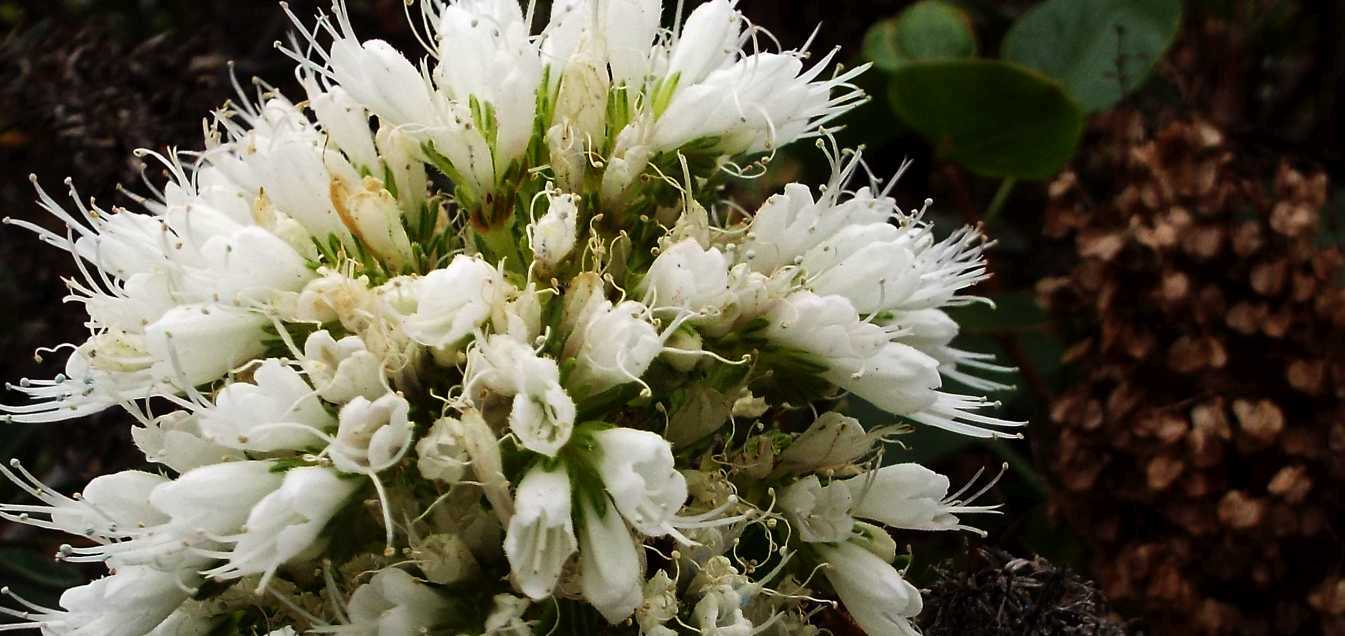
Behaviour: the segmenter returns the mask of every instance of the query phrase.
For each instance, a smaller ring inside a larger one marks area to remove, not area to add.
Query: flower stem
[[[982,219],[987,226],[992,224],[1000,213],[1016,185],[1017,179],[1009,176],[1002,181]]]

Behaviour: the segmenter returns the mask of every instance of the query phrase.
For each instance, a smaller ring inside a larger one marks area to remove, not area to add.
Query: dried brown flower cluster
[[[1032,559],[1015,558],[1007,552],[993,548],[980,548],[970,552],[961,564],[950,562],[936,568],[937,577],[925,597],[922,625],[924,636],[996,636],[1008,634],[1030,634],[1034,636],[1125,636],[1126,629],[1115,617],[1095,586],[1068,569],[1057,566],[1040,557]]]
[[[1078,339],[1065,355],[1075,371],[1051,410],[1057,436],[1047,458],[1061,491],[1056,503],[1095,548],[1097,572],[1108,598],[1142,608],[1158,633],[1260,634],[1345,633],[1345,574],[1340,523],[1345,516],[1345,290],[1340,285],[1345,256],[1324,238],[1322,214],[1328,193],[1326,175],[1244,153],[1217,128],[1198,120],[1178,121],[1154,131],[1141,116],[1122,110],[1097,121],[1092,153],[1051,185],[1046,234],[1072,240],[1078,256],[1070,273],[1039,282],[1039,297]]]

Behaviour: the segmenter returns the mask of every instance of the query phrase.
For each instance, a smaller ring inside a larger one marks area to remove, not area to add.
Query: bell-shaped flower
[[[898,212],[895,200],[885,195],[875,196],[868,187],[861,188],[842,200],[848,190],[846,186],[860,166],[860,153],[855,153],[848,162],[833,161],[833,172],[829,183],[816,199],[808,186],[798,183],[787,184],[782,193],[773,195],[757,210],[752,219],[747,236],[739,252],[744,260],[758,272],[769,274],[802,258],[804,254],[848,227],[884,224]]]
[[[834,55],[834,51],[806,70],[799,54],[760,53],[742,58],[729,66],[712,71],[699,83],[678,88],[657,121],[652,138],[652,145],[662,151],[672,151],[698,139],[717,138],[715,149],[726,154],[753,153],[771,151],[800,138],[817,135],[819,127],[862,102],[863,93],[848,83],[867,68],[867,64],[816,82]]]
[[[803,541],[811,543],[824,542],[828,543],[844,541],[848,538],[854,525],[854,520],[850,513],[852,505],[852,495],[846,484],[835,481],[823,487],[816,475],[810,475],[791,484],[784,489],[779,503]]]
[[[249,517],[250,512],[256,504],[279,488],[285,476],[275,470],[275,463],[268,461],[239,461],[204,466],[187,472],[171,482],[157,486],[149,495],[150,504],[170,517],[173,525],[192,531],[203,530],[214,535],[227,535],[238,531]]]
[[[462,437],[461,422],[455,418],[445,417],[435,422],[424,436],[416,442],[415,448],[417,455],[417,469],[424,479],[444,482],[452,484],[461,480],[470,462],[465,443]]]
[[[411,447],[414,429],[409,419],[410,404],[399,394],[389,393],[373,401],[358,396],[344,406],[339,413],[337,432],[328,450],[334,464],[340,471],[356,473],[378,473],[398,463]]]
[[[529,40],[529,35],[519,3],[512,0],[480,0],[446,5],[440,12],[436,26],[439,65],[434,71],[435,82],[441,93],[461,104],[473,103],[472,110],[488,112],[476,117],[476,124],[468,134],[484,135],[495,159],[494,171],[500,175],[516,160],[521,158],[532,135],[537,103],[536,97],[542,78],[542,64],[539,51]]]
[[[553,457],[569,439],[574,427],[577,411],[573,401],[560,384],[560,371],[554,359],[539,356],[527,345],[508,335],[492,335],[469,352],[469,390],[475,389],[478,384],[492,392],[513,397],[510,418],[510,428],[527,449]]]
[[[459,254],[444,268],[429,273],[418,284],[418,301],[415,313],[405,319],[404,328],[412,340],[427,346],[439,348],[455,348],[489,319],[495,306],[506,302],[513,288],[495,268],[482,259]]]
[[[318,544],[323,530],[363,484],[363,480],[343,476],[326,467],[299,467],[285,472],[280,487],[260,500],[250,511],[243,532],[229,538],[233,546],[226,563],[206,573],[213,578],[230,579],[252,574],[262,574],[257,590],[264,590],[279,567],[303,555]]]
[[[890,413],[901,415],[913,415],[934,404],[939,399],[937,390],[942,382],[938,372],[938,361],[909,346],[894,342],[888,342],[872,355],[860,363],[859,369],[835,367],[823,375],[830,381]]]
[[[577,224],[579,215],[578,196],[567,193],[547,194],[548,204],[547,211],[529,227],[528,234],[535,260],[549,270],[553,269],[573,251],[577,241]]]
[[[171,481],[165,477],[141,471],[125,471],[97,477],[90,481],[79,495],[68,497],[38,482],[18,463],[13,462],[13,470],[0,464],[0,475],[39,500],[38,504],[18,504],[0,503],[0,518],[104,541],[121,537],[121,530],[156,526],[169,520],[168,516],[148,503],[149,495],[156,487]]]
[[[800,265],[807,276],[808,284],[817,294],[842,296],[850,300],[859,313],[868,314],[894,307],[911,295],[919,283],[914,256],[906,244],[908,238],[902,230],[890,224],[849,225],[804,254]]]
[[[171,309],[145,329],[145,344],[148,351],[155,359],[154,371],[159,377],[172,380],[184,389],[208,383],[220,378],[241,364],[262,354],[265,350],[263,329],[271,323],[262,315],[223,305],[187,305]]]
[[[268,359],[255,369],[252,383],[233,382],[220,391],[212,408],[203,409],[198,415],[201,429],[207,438],[225,447],[262,452],[281,450],[299,450],[320,445],[325,431],[336,423],[319,399],[317,394],[300,373],[278,359]]]
[[[687,238],[669,246],[657,256],[647,272],[639,290],[656,311],[668,309],[686,311],[713,318],[725,304],[732,300],[729,283],[729,260],[716,248],[705,249],[695,239]]]
[[[915,463],[903,463],[890,465],[834,484],[848,488],[854,503],[851,512],[853,516],[880,522],[890,527],[926,531],[965,530],[981,533],[981,531],[961,523],[957,515],[962,514],[995,513],[999,505],[979,506],[970,504],[994,484],[994,480],[972,495],[962,498],[975,481],[949,496],[950,482],[947,477]]]
[[[886,561],[853,541],[835,544],[817,544],[813,546],[825,563],[823,573],[832,586],[841,602],[854,620],[866,633],[896,636],[918,636],[918,632],[910,621],[922,611],[923,605],[919,590],[904,579],[901,574]]]
[[[349,26],[348,16],[343,13],[338,18],[345,17],[343,34],[332,43],[329,54],[332,78],[355,100],[383,119],[399,125],[411,124],[428,125],[436,120],[436,112],[429,83],[418,69],[396,48],[381,39],[360,43]]]
[[[804,290],[792,294],[772,307],[766,317],[769,323],[765,332],[768,338],[784,346],[816,356],[839,374],[856,372],[887,343],[889,336],[878,326],[863,322],[850,302],[841,296],[821,296]]]
[[[662,350],[662,338],[648,319],[649,309],[637,301],[625,301],[615,306],[604,300],[584,316],[585,322],[577,324],[566,345],[567,353],[571,351],[576,363],[569,386],[587,389],[588,394],[597,394],[619,385],[637,381]]]
[[[342,629],[341,633],[349,632],[376,636],[398,636],[427,633],[453,618],[450,604],[430,587],[420,582],[402,569],[391,567],[379,571],[365,584],[355,590],[346,606],[351,628]]]
[[[601,507],[596,504],[593,497],[580,496],[579,535],[581,590],[584,599],[598,610],[610,624],[618,624],[630,617],[641,604],[642,563],[638,545],[612,502],[598,495]]]
[[[305,78],[304,87],[308,97],[307,103],[323,130],[338,148],[343,151],[356,168],[372,174],[382,174],[383,170],[369,125],[369,114],[364,105],[358,102],[341,86],[333,86],[323,89],[314,78]]]
[[[671,445],[656,433],[626,428],[613,428],[593,433],[593,440],[596,445],[595,465],[606,489],[619,511],[634,528],[647,536],[662,536],[674,531],[671,522],[686,500],[688,493],[686,478],[675,468]]]
[[[1009,390],[1012,386],[974,375],[965,369],[971,369],[983,372],[1004,374],[1013,372],[1017,369],[993,363],[994,355],[961,350],[950,345],[960,332],[959,324],[942,310],[930,308],[905,311],[894,311],[880,320],[883,325],[897,333],[893,340],[913,347],[940,362],[939,372],[943,377],[953,379],[970,388],[985,392]]]
[[[542,600],[550,596],[561,574],[562,567],[577,548],[571,515],[571,482],[563,466],[550,470],[539,466],[530,470],[520,482],[515,498],[515,513],[510,522],[504,542],[504,551],[508,558],[515,583],[524,594],[535,600]]]
[[[27,603],[32,611],[22,612],[3,610],[0,614],[10,614],[22,621],[4,625],[6,629],[38,629],[44,634],[79,636],[143,636],[151,633],[188,599],[192,587],[200,582],[199,576],[185,572],[165,571],[146,566],[123,566],[114,573],[81,586],[69,588],[61,595],[59,604],[62,609],[47,609]]]
[[[667,73],[671,77],[676,77],[680,86],[689,86],[701,82],[712,72],[728,65],[735,61],[741,47],[741,32],[745,23],[744,17],[735,9],[733,0],[711,0],[696,7],[686,19],[676,42],[672,47]]]
[[[204,465],[245,459],[241,450],[217,444],[206,437],[200,426],[199,417],[183,411],[176,411],[158,417],[144,424],[131,429],[132,440],[148,461],[165,465],[177,473],[184,473]]]
[[[303,366],[318,395],[328,402],[343,404],[357,397],[373,400],[388,392],[382,361],[370,352],[362,339],[358,336],[350,335],[337,340],[326,330],[320,330],[311,334],[305,342]]]

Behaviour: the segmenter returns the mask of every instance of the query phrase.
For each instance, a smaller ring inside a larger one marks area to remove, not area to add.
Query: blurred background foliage
[[[905,208],[919,208],[931,196],[930,216],[942,227],[981,223],[998,242],[989,259],[994,278],[980,289],[991,302],[957,309],[962,348],[992,352],[1019,369],[1016,391],[1002,395],[1001,415],[1030,422],[1026,440],[978,441],[918,430],[890,458],[931,464],[960,482],[1005,463],[1010,471],[988,496],[1005,504],[1005,515],[982,522],[990,537],[917,537],[911,575],[947,602],[966,603],[966,588],[1005,602],[931,614],[929,634],[1108,633],[1065,612],[1036,612],[1035,600],[1112,612],[1074,579],[1037,560],[1029,566],[967,548],[978,544],[1072,568],[1098,581],[1128,632],[1164,634],[1345,634],[1345,504],[1345,304],[1340,249],[1345,239],[1345,103],[1345,4],[1337,0],[739,0],[740,9],[788,48],[812,39],[814,52],[840,46],[846,64],[874,63],[860,83],[872,96],[836,134],[843,146],[863,146],[870,170],[884,180],[906,159],[914,161],[894,193]],[[0,0],[0,214],[39,219],[25,175],[35,172],[53,191],[70,174],[86,197],[123,204],[115,183],[135,184],[142,166],[129,154],[135,147],[197,146],[203,114],[230,98],[229,66],[295,94],[289,62],[272,48],[289,24],[273,0]],[[79,314],[59,305],[67,260],[18,231],[0,231],[0,377],[53,375],[60,366],[34,359],[32,347],[79,339]],[[52,485],[69,490],[97,474],[136,464],[135,454],[115,413],[69,427],[10,425],[0,437],[0,457],[21,457]],[[47,604],[82,575],[49,559],[59,540],[7,524],[0,528],[0,580]],[[801,143],[782,152],[771,174],[732,192],[749,207],[788,180],[826,181],[828,166],[817,149]],[[364,37],[381,37],[414,51],[400,0],[350,0]],[[295,13],[310,16],[326,2],[291,0]],[[871,424],[884,423],[882,414],[853,403]],[[19,496],[0,483],[0,498]]]

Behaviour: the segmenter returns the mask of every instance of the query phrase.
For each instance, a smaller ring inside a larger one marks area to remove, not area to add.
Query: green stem
[[[982,220],[987,226],[992,224],[999,215],[1012,192],[1017,182],[1016,178],[1008,177],[1002,181],[993,198],[986,212],[983,216]]]

